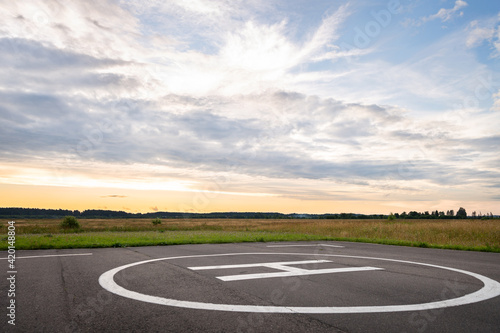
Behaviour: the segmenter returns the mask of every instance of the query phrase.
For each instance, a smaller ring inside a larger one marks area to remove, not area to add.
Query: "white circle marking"
[[[99,282],[102,287],[112,293],[128,298],[149,303],[170,306],[193,309],[235,312],[268,313],[296,313],[335,314],[358,313],[371,313],[416,311],[450,307],[475,303],[500,296],[500,283],[482,275],[459,269],[436,265],[416,262],[392,259],[371,257],[340,255],[291,253],[232,253],[228,254],[198,255],[161,258],[142,261],[121,266],[110,270],[102,274],[99,278]],[[239,255],[284,255],[305,256],[338,257],[375,260],[404,263],[424,266],[447,270],[471,276],[479,280],[484,284],[483,288],[474,292],[457,298],[427,303],[403,305],[377,306],[320,307],[273,306],[241,305],[220,304],[186,301],[171,299],[143,294],[126,289],[118,285],[114,280],[115,274],[127,268],[157,261],[192,258],[234,256]]]

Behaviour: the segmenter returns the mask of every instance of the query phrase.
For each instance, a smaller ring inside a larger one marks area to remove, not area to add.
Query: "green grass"
[[[260,242],[299,241],[338,241],[359,242],[392,245],[417,247],[447,249],[492,252],[500,252],[500,247],[482,246],[469,246],[430,244],[423,242],[418,242],[384,239],[333,237],[317,235],[295,233],[256,231],[182,231],[175,231],[111,232],[70,233],[56,234],[24,234],[16,237],[16,249],[54,249],[77,248],[97,248],[172,245],[193,244]],[[7,250],[7,245],[5,240],[0,246],[0,250]]]
[[[16,236],[16,249],[49,249],[82,248],[123,247],[165,245],[220,243],[259,242],[292,241],[317,240],[324,240],[325,238],[320,236],[288,233],[269,232],[221,231],[209,231],[154,231],[132,232],[105,232],[50,234],[25,234]],[[7,249],[5,240],[0,247],[1,251]]]
[[[68,229],[60,227],[60,221],[55,219],[46,219],[34,220],[26,219],[16,221],[16,249],[48,249],[163,245],[217,243],[294,241],[345,241],[432,248],[496,252],[500,252],[500,220],[391,220],[278,220],[190,219],[164,219],[161,224],[154,225],[150,219],[80,219],[81,228],[77,229]],[[0,222],[0,250],[7,250],[7,220]]]

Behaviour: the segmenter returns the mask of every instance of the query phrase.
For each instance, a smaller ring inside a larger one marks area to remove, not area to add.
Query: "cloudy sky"
[[[461,205],[467,209],[500,214],[500,2],[487,0],[402,0],[366,1],[250,0],[246,1],[218,0],[0,1],[0,206],[79,209],[110,209],[134,212],[163,211],[267,211],[307,213],[346,212],[371,213],[458,209]]]

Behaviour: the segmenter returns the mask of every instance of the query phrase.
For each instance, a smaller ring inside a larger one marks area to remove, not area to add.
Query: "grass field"
[[[397,245],[483,251],[500,252],[500,220],[350,220],[301,220],[203,219],[164,219],[160,225],[153,225],[151,219],[80,219],[81,228],[76,231],[59,228],[60,219],[18,219],[16,223],[16,249],[107,247],[212,243],[290,241],[315,240],[332,240],[353,241]],[[0,249],[7,249],[7,220],[1,220],[0,234],[3,234]]]

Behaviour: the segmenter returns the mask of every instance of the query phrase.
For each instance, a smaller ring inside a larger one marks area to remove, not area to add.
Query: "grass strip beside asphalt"
[[[194,244],[224,243],[260,242],[299,241],[343,241],[373,243],[391,245],[446,249],[492,252],[500,253],[500,247],[487,245],[477,246],[468,246],[453,244],[437,244],[391,239],[362,238],[348,237],[335,237],[304,233],[277,232],[263,231],[213,231],[209,230],[191,231],[130,231],[126,232],[114,231],[44,234],[21,234],[16,236],[16,250],[41,249],[92,248],[148,246]],[[4,240],[0,245],[0,250],[6,250],[9,246]]]
[[[94,232],[51,234],[23,234],[16,237],[16,250],[29,249],[50,249],[83,248],[124,247],[192,244],[219,243],[260,242],[290,241],[309,240],[318,240],[324,238],[319,236],[289,233],[263,232],[203,231],[163,231],[115,232],[109,231],[104,232]],[[6,250],[8,245],[4,241],[0,247],[1,250]]]

